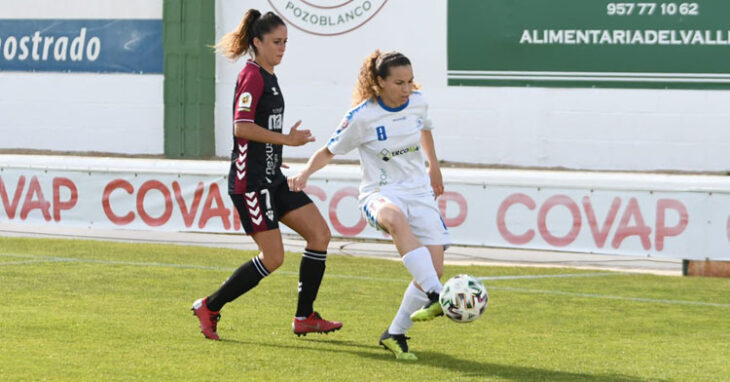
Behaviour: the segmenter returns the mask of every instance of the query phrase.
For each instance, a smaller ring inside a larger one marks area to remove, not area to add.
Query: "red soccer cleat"
[[[329,321],[322,318],[318,312],[314,312],[305,319],[301,320],[295,318],[292,325],[294,333],[298,336],[305,335],[308,333],[327,333],[338,330],[342,327],[342,323],[335,321]]]
[[[196,315],[200,322],[201,333],[203,333],[206,338],[219,341],[220,339],[217,333],[217,324],[220,318],[219,312],[210,311],[207,306],[206,302],[207,298],[202,298],[194,301],[192,308],[193,314]]]

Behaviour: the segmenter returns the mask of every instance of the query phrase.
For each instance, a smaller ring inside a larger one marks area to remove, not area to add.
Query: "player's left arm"
[[[431,183],[435,196],[438,197],[444,193],[444,186],[441,172],[435,149],[433,137],[431,131],[425,129],[421,131],[421,145],[428,162],[428,171]]]

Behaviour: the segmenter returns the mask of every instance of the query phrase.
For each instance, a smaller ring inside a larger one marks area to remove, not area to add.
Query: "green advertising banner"
[[[621,2],[601,0],[448,0],[448,85],[453,86],[517,86],[730,89],[730,0]]]

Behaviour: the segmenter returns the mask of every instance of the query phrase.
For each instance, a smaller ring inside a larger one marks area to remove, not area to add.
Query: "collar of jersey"
[[[410,99],[409,99],[402,105],[398,107],[394,108],[389,107],[383,103],[381,97],[377,97],[378,102],[381,107],[387,111],[392,112],[396,112],[400,111],[404,109],[408,106]]]

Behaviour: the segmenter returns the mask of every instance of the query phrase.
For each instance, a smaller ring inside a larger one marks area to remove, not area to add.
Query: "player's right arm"
[[[321,148],[310,157],[304,169],[294,176],[287,179],[289,187],[292,191],[302,191],[306,186],[309,177],[314,173],[329,164],[335,155],[329,150],[327,146]]]
[[[289,188],[293,191],[302,191],[306,186],[309,177],[314,173],[329,164],[336,154],[345,154],[359,145],[361,141],[359,126],[357,120],[354,116],[354,112],[350,111],[345,116],[337,129],[332,135],[327,144],[312,155],[308,161],[305,167],[299,174],[288,178],[288,182]]]
[[[252,141],[275,144],[280,145],[299,146],[316,140],[309,130],[297,130],[302,121],[297,121],[290,130],[289,134],[284,134],[269,130],[258,125],[252,122],[236,122],[234,126],[234,135],[238,138],[243,138]]]

